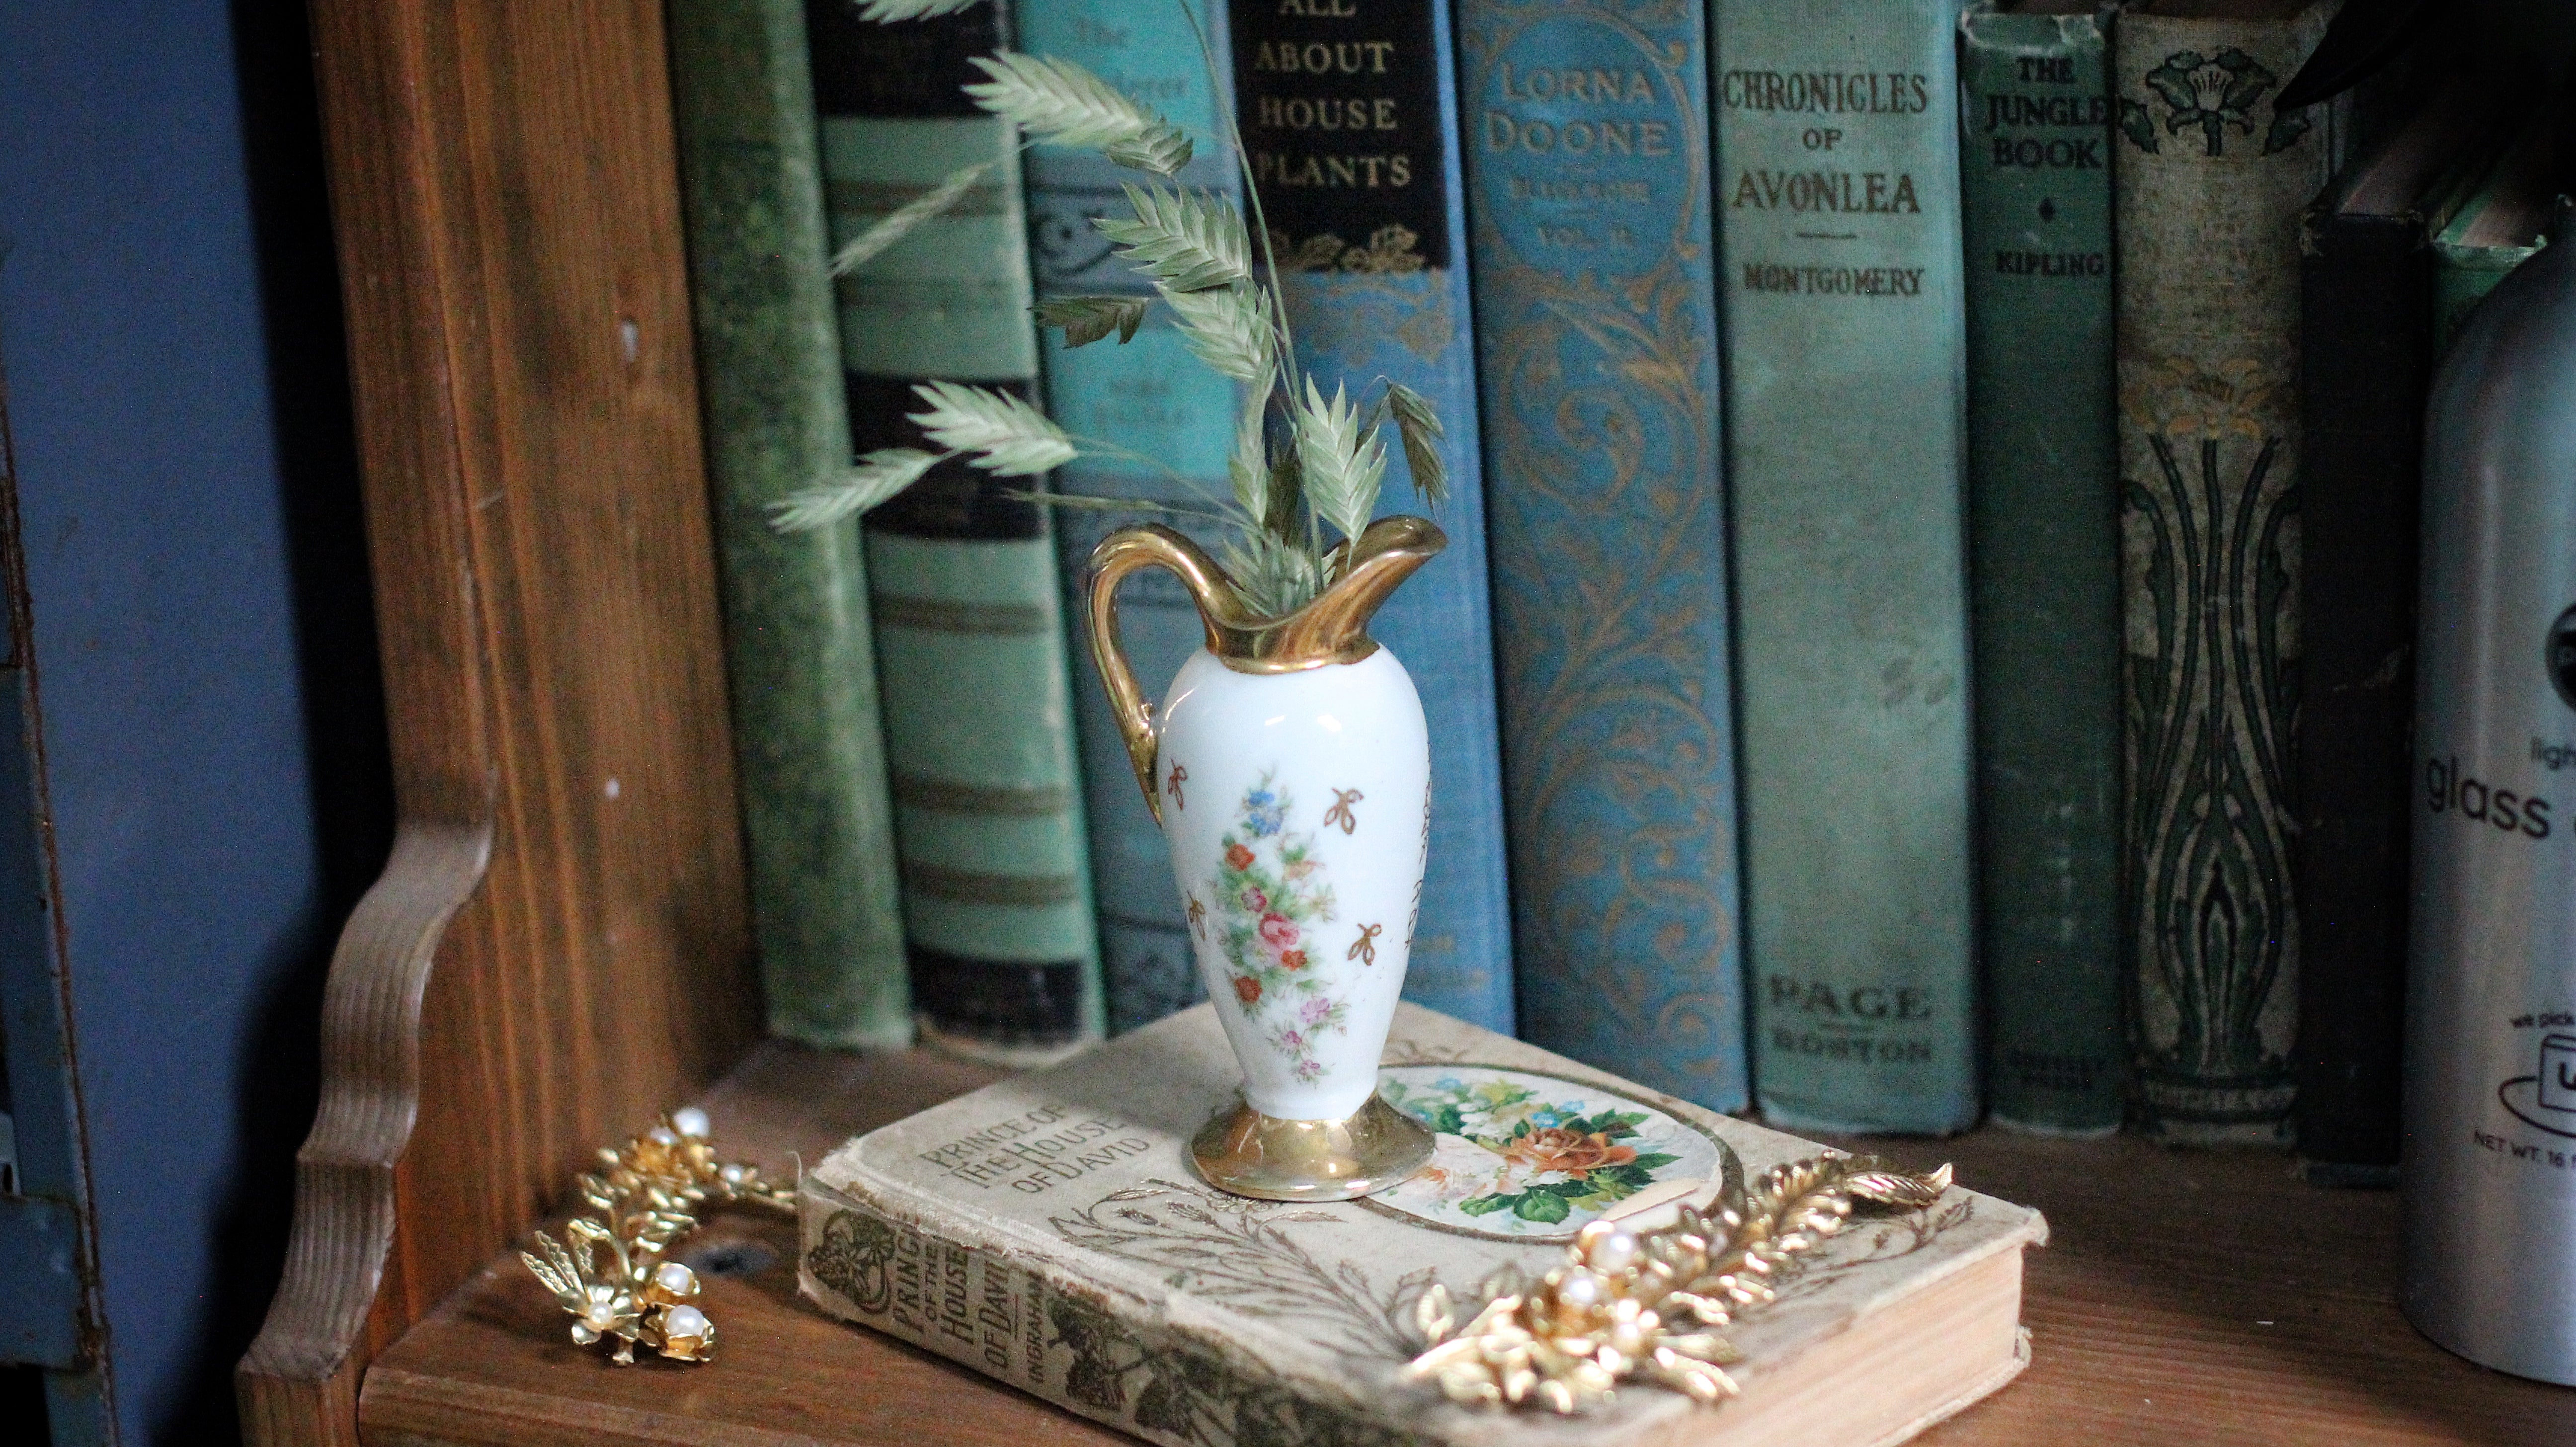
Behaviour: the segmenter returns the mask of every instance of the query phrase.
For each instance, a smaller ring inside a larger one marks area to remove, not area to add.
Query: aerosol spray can
[[[2428,415],[2418,672],[2413,906],[2405,1070],[2403,1310],[2418,1328],[2442,1346],[2496,1370],[2576,1385],[2576,231],[2562,215],[2553,242],[2500,283],[2456,341],[2435,382]]]

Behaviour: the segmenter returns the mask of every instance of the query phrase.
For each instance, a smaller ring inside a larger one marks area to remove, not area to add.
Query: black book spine
[[[2302,412],[2305,446],[2300,502],[2304,563],[2303,688],[2295,773],[2299,829],[2293,848],[2294,887],[2300,904],[2302,964],[2298,1046],[2297,1146],[2315,1178],[2359,1184],[2391,1182],[2398,1157],[2401,1025],[2407,933],[2408,838],[2423,409],[2431,366],[2431,264],[2420,217],[2317,214],[2306,218],[2302,268]]]

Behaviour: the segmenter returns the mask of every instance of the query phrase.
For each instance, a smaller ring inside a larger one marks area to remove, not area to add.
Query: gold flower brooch
[[[676,1361],[702,1362],[712,1358],[716,1327],[696,1303],[702,1287],[691,1267],[667,1257],[671,1248],[698,1226],[698,1215],[712,1203],[743,1202],[794,1212],[793,1189],[768,1183],[753,1168],[716,1161],[705,1113],[693,1107],[675,1112],[620,1149],[599,1151],[602,1170],[577,1177],[578,1192],[593,1214],[567,1222],[562,1244],[542,1231],[534,1233],[540,1252],[522,1251],[521,1259],[574,1319],[569,1334],[581,1346],[611,1340],[613,1363],[632,1365],[638,1344]]]
[[[1830,1156],[1773,1167],[1750,1191],[1703,1209],[1681,1207],[1673,1224],[1639,1233],[1605,1219],[1584,1227],[1561,1264],[1530,1284],[1511,1267],[1486,1284],[1482,1307],[1460,1326],[1448,1290],[1436,1283],[1417,1300],[1415,1323],[1430,1346],[1405,1368],[1408,1379],[1434,1381],[1451,1400],[1469,1404],[1540,1405],[1568,1415],[1609,1401],[1621,1382],[1635,1381],[1683,1392],[1710,1405],[1740,1390],[1722,1366],[1742,1359],[1722,1333],[1745,1313],[1777,1298],[1772,1280],[1785,1262],[1837,1232],[1857,1201],[1910,1210],[1935,1203],[1952,1182],[1950,1165],[1923,1176],[1899,1172],[1869,1157]]]

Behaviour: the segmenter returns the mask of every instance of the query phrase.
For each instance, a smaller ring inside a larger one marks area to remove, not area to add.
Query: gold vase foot
[[[1434,1146],[1433,1132],[1374,1093],[1356,1114],[1341,1120],[1293,1120],[1264,1116],[1243,1100],[1212,1118],[1191,1140],[1192,1163],[1203,1180],[1229,1193],[1260,1199],[1303,1202],[1349,1200],[1381,1192],[1405,1180],[1430,1160]]]

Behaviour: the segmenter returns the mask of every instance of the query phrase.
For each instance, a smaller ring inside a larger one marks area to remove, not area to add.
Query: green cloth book
[[[788,536],[771,528],[766,506],[844,466],[850,454],[827,246],[802,0],[672,0],[669,37],[707,451],[724,591],[727,657],[755,933],[772,1033],[826,1047],[903,1046],[913,1036],[865,572],[858,524]]]
[[[1715,97],[1729,488],[1732,492],[1743,836],[1755,1094],[1767,1117],[1795,1128],[1951,1132],[1976,1123],[1979,1087],[1970,843],[1968,673],[1962,491],[1964,358],[1954,42],[1957,5],[1942,0],[1719,0]]]
[[[2187,1144],[2289,1144],[2300,939],[2292,872],[2291,757],[2301,656],[2299,478],[2300,214],[2327,182],[2332,150],[2326,107],[2280,112],[2270,101],[2319,41],[2334,5],[2275,2],[2229,6],[2226,15],[2123,13],[2112,40],[2120,146],[2115,167],[2123,552],[2125,901],[2134,1122],[2147,1133]]]
[[[995,479],[952,460],[867,516],[864,531],[914,1009],[926,1040],[965,1053],[1013,1062],[1049,1058],[1101,1035],[1102,1004],[1056,556],[1045,508],[1009,495],[1022,479]],[[1010,124],[977,110],[959,87],[981,77],[967,62],[1005,44],[1005,15],[989,3],[928,21],[870,24],[845,0],[807,0],[828,223],[837,246],[970,165],[987,167],[957,202],[839,281],[840,341],[855,449],[921,445],[913,383],[943,378],[1033,393],[1039,366],[1016,134]]]
[[[1960,20],[1961,163],[1966,265],[1969,538],[1977,765],[1977,846],[1987,1029],[1985,1080],[1990,1109],[2000,1122],[2054,1133],[2114,1130],[2121,1118],[2126,1053],[2119,993],[2119,574],[2107,18],[2086,0],[1975,4]]]

